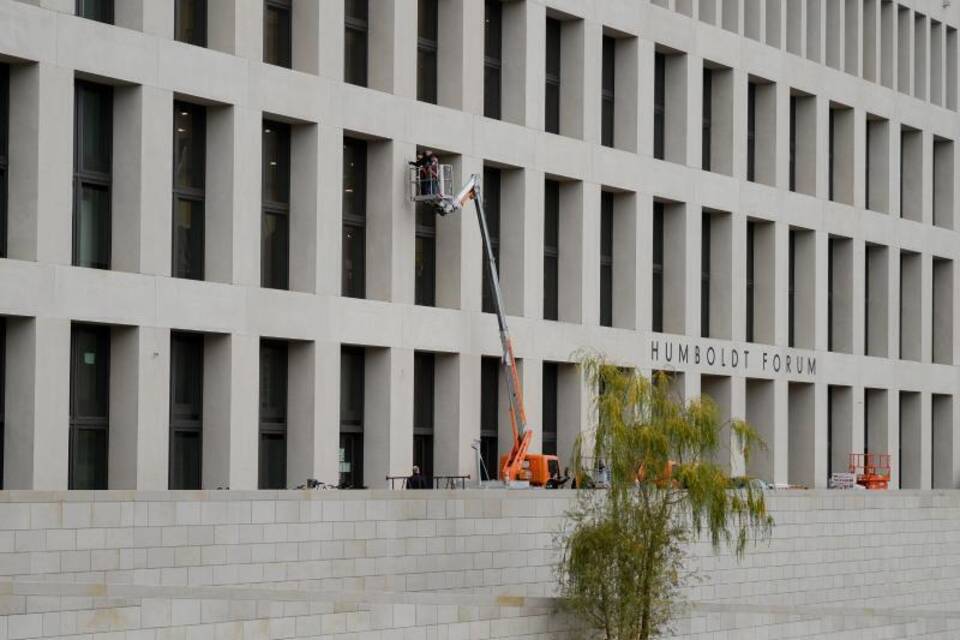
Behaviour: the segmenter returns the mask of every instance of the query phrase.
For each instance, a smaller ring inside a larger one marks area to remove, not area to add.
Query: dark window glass
[[[9,66],[0,63],[0,257],[7,257],[7,221],[8,197],[7,180],[9,161],[9,143]],[[0,475],[0,483],[2,483],[2,475]]]
[[[203,397],[203,365],[204,357],[203,338],[201,334],[172,332],[171,339],[170,382],[170,414],[169,489],[201,489]]]
[[[500,0],[485,0],[485,17],[484,78],[484,115],[490,118],[501,119],[502,75],[502,5]]]
[[[654,158],[659,159],[664,159],[665,139],[665,55],[661,53],[655,53],[654,101],[654,137],[653,141],[654,151]]]
[[[111,87],[77,80],[75,87],[74,154],[74,199],[73,264],[77,266],[110,269],[111,235],[112,130],[112,113],[113,93]]]
[[[263,62],[289,68],[292,66],[292,57],[291,0],[264,0]]]
[[[261,286],[269,288],[288,289],[289,257],[290,170],[290,125],[273,121],[263,120],[262,175],[262,195],[263,201],[261,263]]]
[[[789,232],[788,280],[788,346],[792,347],[795,346],[796,292],[796,247],[798,230],[792,229]],[[869,292],[868,287],[865,291]]]
[[[501,173],[499,169],[484,166],[482,190],[484,211],[493,254],[499,270],[499,261],[500,213]],[[483,262],[482,269],[483,278],[482,293],[482,312],[495,313],[495,307],[494,295],[490,278],[486,255],[481,257]]]
[[[747,129],[747,180],[751,181],[755,180],[756,137],[756,84],[748,83],[748,92],[747,117],[748,118]]]
[[[746,242],[746,318],[745,337],[746,341],[751,342],[754,340],[754,294],[755,272],[755,235],[756,223],[748,220],[746,230],[747,235]]]
[[[702,132],[702,170],[711,171],[711,148],[712,126],[712,100],[713,96],[712,85],[713,70],[708,68],[703,68],[703,83]]]
[[[345,31],[344,78],[346,82],[361,86],[367,86],[368,78],[368,35],[369,31],[368,0],[345,0]]]
[[[557,19],[546,18],[546,65],[545,88],[545,131],[556,134],[560,134],[560,95],[561,73],[562,25]]]
[[[358,489],[363,486],[363,428],[364,406],[364,353],[362,349],[344,347],[341,352],[340,425],[340,446],[341,450],[340,471],[340,486]]]
[[[343,195],[342,204],[343,226],[342,259],[342,296],[365,298],[365,243],[366,197],[366,143],[361,140],[345,138],[343,146]]]
[[[437,83],[438,23],[438,0],[418,0],[418,36],[417,59],[417,100],[437,104]]]
[[[262,339],[260,347],[260,408],[259,489],[281,489],[286,487],[287,438],[287,404],[288,346],[286,342]]]
[[[175,0],[175,39],[178,41],[203,47],[207,45],[207,0]]]
[[[543,315],[545,320],[558,320],[558,314],[559,223],[559,183],[551,180],[545,180],[544,233],[544,300]]]
[[[797,141],[797,111],[799,96],[790,96],[790,103],[789,142],[789,188],[792,192],[796,190],[796,163]]]
[[[616,39],[604,35],[602,49],[602,84],[601,99],[602,103],[601,122],[601,144],[610,147],[614,147],[614,121],[615,99],[615,72],[616,50]]]
[[[613,325],[613,310],[612,306],[613,288],[613,254],[614,220],[614,195],[609,192],[601,192],[600,264],[600,325],[609,327]]]
[[[206,111],[204,107],[176,101],[174,108],[173,208],[172,273],[174,277],[200,279],[204,278],[205,176],[205,151],[206,145],[205,122]]]
[[[481,364],[481,423],[480,427],[481,443],[481,455],[483,463],[483,475],[482,480],[496,479],[498,475],[499,461],[498,444],[499,414],[499,382],[500,358],[483,358]]]
[[[660,202],[654,202],[653,211],[653,222],[652,273],[653,277],[651,310],[652,314],[652,331],[663,332],[663,306],[664,290],[663,286],[664,274],[663,266],[664,252],[664,205]]]
[[[3,490],[4,443],[5,431],[5,393],[6,373],[5,362],[6,340],[6,322],[5,318],[0,317],[0,490]]]
[[[428,477],[432,477],[433,473],[434,402],[435,364],[434,355],[430,353],[416,352],[414,362],[414,448],[413,455],[414,465],[418,466],[423,474]]]
[[[69,489],[108,489],[109,381],[110,377],[110,328],[103,326],[74,324],[71,333],[70,422],[69,455]]]
[[[709,213],[703,212],[702,217],[701,247],[701,337],[710,337],[710,305],[711,267],[712,219]]]
[[[433,307],[436,303],[435,294],[436,272],[436,215],[434,209],[428,205],[419,202],[416,206],[415,269],[415,304]]]
[[[549,455],[557,455],[557,433],[558,373],[558,364],[544,361],[542,386],[543,394],[542,401],[543,433],[542,453]]]
[[[77,0],[76,5],[76,15],[80,17],[103,22],[109,24],[113,24],[114,20],[114,0]]]

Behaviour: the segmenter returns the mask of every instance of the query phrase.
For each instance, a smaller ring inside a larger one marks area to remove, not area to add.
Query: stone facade
[[[266,492],[58,493],[4,492],[0,498],[0,640],[46,637],[151,639],[225,637],[262,638],[560,638],[572,623],[556,612],[553,543],[572,492],[474,490],[462,492]],[[692,610],[676,626],[681,639],[918,637],[947,640],[960,632],[960,533],[960,494],[953,492],[793,492],[769,493],[769,504],[777,524],[771,542],[750,549],[742,563],[701,543],[691,548],[691,562],[703,578],[685,589]]]

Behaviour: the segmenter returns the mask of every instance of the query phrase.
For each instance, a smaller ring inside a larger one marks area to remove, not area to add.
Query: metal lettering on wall
[[[651,338],[649,346],[650,364],[653,369],[668,367],[678,369],[688,366],[702,366],[734,372],[773,375],[811,377],[816,375],[816,356],[799,351],[787,350],[766,345],[752,344],[746,347],[738,346],[705,344],[681,339],[669,339]]]

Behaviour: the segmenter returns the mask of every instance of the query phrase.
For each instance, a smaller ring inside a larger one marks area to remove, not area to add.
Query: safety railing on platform
[[[437,475],[430,477],[423,476],[426,486],[415,488],[432,489],[438,490],[443,489],[466,489],[466,482],[470,480],[471,475]],[[411,476],[393,476],[387,475],[386,479],[391,489],[407,489],[407,483]]]

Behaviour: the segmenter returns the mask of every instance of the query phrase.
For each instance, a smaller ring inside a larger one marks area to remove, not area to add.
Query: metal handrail
[[[472,477],[468,474],[466,475],[436,475],[429,478],[433,490],[445,489],[450,490],[465,489],[467,481]],[[390,490],[398,490],[397,483],[400,483],[399,489],[405,489],[409,476],[396,476],[386,475],[385,480],[390,483]]]

